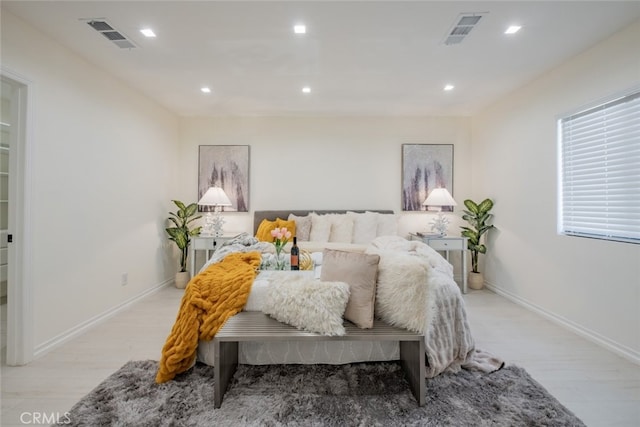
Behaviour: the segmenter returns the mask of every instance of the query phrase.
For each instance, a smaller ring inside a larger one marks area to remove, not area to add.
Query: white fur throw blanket
[[[375,239],[366,252],[380,255],[376,301],[376,315],[388,323],[425,334],[425,345],[427,362],[426,377],[431,378],[443,372],[456,372],[463,368],[491,372],[501,368],[505,362],[487,353],[475,349],[475,343],[468,324],[464,301],[458,287],[453,278],[453,270],[451,265],[435,251],[423,242],[411,241],[395,236],[386,236]]]

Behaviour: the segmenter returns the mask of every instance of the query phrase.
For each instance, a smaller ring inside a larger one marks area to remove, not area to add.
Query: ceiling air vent
[[[449,45],[459,44],[465,39],[486,13],[478,13],[466,14],[466,13],[458,16],[455,22],[445,37],[444,44]]]
[[[121,48],[128,48],[126,49],[136,48],[136,46],[125,36],[120,32],[116,30],[108,23],[104,20],[93,19],[86,22],[90,26],[116,45]]]

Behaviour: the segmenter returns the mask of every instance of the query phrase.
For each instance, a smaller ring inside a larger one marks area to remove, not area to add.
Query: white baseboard
[[[149,295],[154,293],[167,286],[175,284],[173,279],[169,279],[145,291],[96,316],[74,327],[39,345],[34,348],[34,360],[46,354],[55,348],[63,344],[112,317],[127,308],[134,303]]]
[[[636,364],[640,365],[640,353],[608,338],[594,331],[588,329],[578,324],[534,304],[521,297],[485,281],[485,286],[492,291],[525,308],[536,313],[549,320],[612,352]]]

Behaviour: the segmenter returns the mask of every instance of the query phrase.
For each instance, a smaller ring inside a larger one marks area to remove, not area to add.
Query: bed
[[[350,215],[354,218],[384,218],[387,226],[382,233],[375,236],[369,243],[337,241],[298,241],[300,248],[312,251],[324,250],[325,255],[336,248],[338,253],[347,252],[379,257],[375,308],[375,316],[393,325],[424,333],[426,360],[425,377],[432,377],[441,373],[465,368],[491,371],[502,367],[502,360],[476,349],[468,323],[461,293],[453,278],[452,267],[443,257],[421,242],[408,240],[393,234],[388,226],[395,217],[392,211],[256,211],[254,215],[254,234],[262,222],[283,219],[315,215],[321,217],[328,215],[343,216]],[[259,365],[266,364],[339,364],[374,361],[394,361],[399,359],[399,346],[397,342],[385,341],[328,341],[302,342],[242,342],[239,346],[238,363]],[[242,252],[253,253],[257,250],[264,257],[268,257],[273,248],[271,243],[257,242],[251,235],[243,235],[227,242],[218,249],[203,268],[220,263],[230,254]],[[274,280],[282,280],[278,275],[268,271],[260,271],[254,280],[243,311],[262,311],[266,293],[274,289]],[[199,340],[197,347],[197,361],[214,366],[214,353],[213,340]],[[396,276],[416,267],[423,274],[419,280],[409,276],[399,280]],[[326,265],[321,264],[312,271],[313,279],[320,279]],[[403,281],[408,285],[400,287],[383,284],[390,279]],[[398,296],[398,288],[405,289],[404,295]]]

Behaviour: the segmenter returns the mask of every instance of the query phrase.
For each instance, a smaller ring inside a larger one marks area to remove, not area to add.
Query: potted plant
[[[469,274],[469,286],[473,289],[481,289],[483,285],[484,279],[478,268],[478,258],[480,253],[485,254],[487,249],[485,245],[481,243],[483,235],[494,226],[488,223],[493,216],[489,211],[493,208],[493,201],[487,198],[478,204],[469,199],[463,201],[467,210],[463,210],[464,213],[462,218],[468,222],[470,227],[462,227],[462,236],[468,238],[468,248],[471,252],[472,270]]]
[[[201,217],[201,215],[196,216],[197,208],[197,203],[192,203],[187,206],[183,202],[176,200],[171,200],[179,209],[175,212],[170,212],[169,220],[174,224],[174,227],[165,228],[170,240],[175,242],[180,251],[180,270],[176,275],[175,281],[178,288],[185,288],[190,278],[187,269],[187,262],[189,245],[192,237],[200,234],[201,226],[190,229],[190,224]]]

